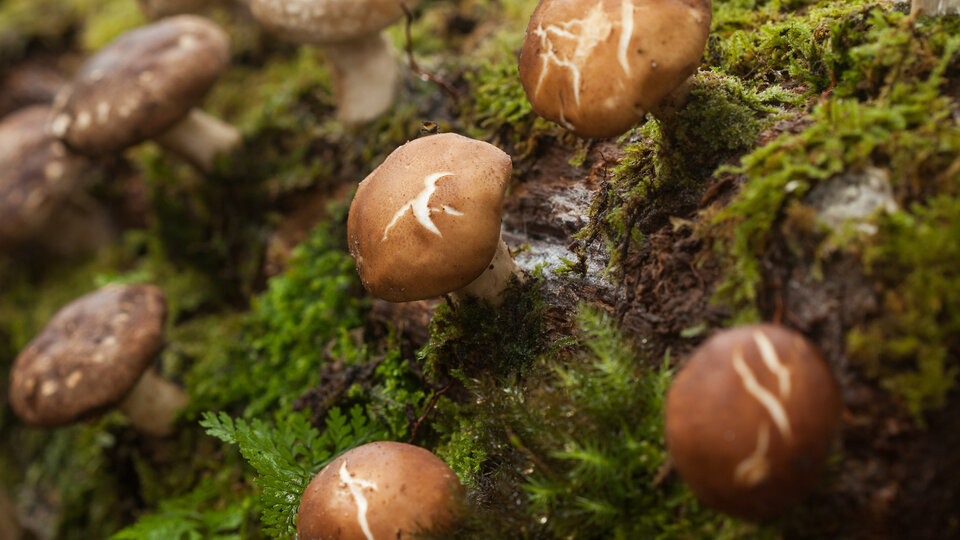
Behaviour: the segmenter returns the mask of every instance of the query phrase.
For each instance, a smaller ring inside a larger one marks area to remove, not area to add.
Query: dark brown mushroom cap
[[[520,80],[535,112],[581,136],[604,137],[619,135],[639,121],[696,70],[704,51],[712,17],[711,0],[545,0],[540,2],[530,19],[520,57],[519,70]]]
[[[112,154],[162,133],[183,117],[188,110],[198,104],[229,63],[229,40],[225,32],[209,20],[196,16],[182,15],[168,18],[125,33],[88,60],[77,73],[72,83],[56,98],[48,129],[77,151],[89,155]]]
[[[817,483],[839,425],[840,401],[836,383],[830,370],[813,344],[798,333],[778,325],[763,324],[732,328],[718,333],[698,348],[671,386],[666,403],[666,435],[669,451],[681,476],[699,498],[716,509],[747,519],[762,519],[774,516],[802,499]]]
[[[359,185],[348,217],[348,244],[364,286],[375,296],[390,301],[406,301],[423,299],[454,291],[470,283],[486,269],[498,247],[504,193],[512,173],[511,157],[493,145],[454,134],[440,134],[420,138],[407,143],[396,150]]]
[[[260,24],[269,31],[289,41],[322,45],[350,41],[381,30],[397,21],[403,14],[400,2],[396,0],[250,0],[249,5],[252,13]],[[420,0],[411,0],[406,2],[408,8],[413,9]]]
[[[83,187],[81,179],[85,170],[89,165],[85,159],[70,153],[61,142],[46,132],[46,124],[50,111],[48,106],[32,106],[16,112],[4,118],[0,125],[0,217],[0,246],[9,246],[27,240],[46,223],[70,194]]]
[[[455,522],[464,494],[464,489],[454,473],[442,460],[423,448],[399,442],[374,442],[350,450],[327,465],[308,485],[301,499],[297,520],[297,531],[299,540],[354,540],[412,538],[414,533],[424,530],[441,532]]]
[[[165,296],[158,287],[150,285],[109,285],[76,300],[61,309],[18,356],[11,372],[10,401],[15,412],[27,423],[47,427],[61,426],[109,407],[123,398],[153,361],[162,344],[164,319],[166,314]]]

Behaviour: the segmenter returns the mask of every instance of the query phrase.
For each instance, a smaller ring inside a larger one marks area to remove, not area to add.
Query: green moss
[[[561,130],[557,125],[538,116],[533,110],[520,83],[516,59],[510,54],[496,63],[484,62],[475,70],[466,72],[466,78],[469,84],[468,95],[472,96],[464,110],[464,122],[473,137],[484,138],[494,134],[513,144],[518,158],[530,153],[534,148],[539,137],[547,135],[560,136]]]
[[[591,206],[589,223],[576,235],[582,260],[589,245],[598,238],[602,239],[610,256],[608,271],[618,268],[622,256],[632,244],[639,244],[642,238],[635,226],[642,213],[649,215],[660,209],[665,213],[692,203],[702,189],[702,179],[707,178],[720,161],[753,146],[760,131],[786,115],[774,104],[790,104],[797,97],[774,85],[761,92],[745,86],[736,79],[713,73],[698,74],[689,103],[666,126],[650,120],[622,138],[629,141],[618,164],[610,170],[608,183],[596,196]]]
[[[337,338],[341,330],[359,327],[362,323],[361,312],[363,302],[357,298],[359,284],[350,255],[337,249],[340,240],[332,240],[330,229],[322,225],[314,231],[308,240],[294,251],[288,271],[282,276],[271,280],[266,291],[253,302],[252,309],[243,325],[242,340],[228,353],[196,364],[186,378],[191,382],[192,410],[220,409],[230,405],[239,405],[246,416],[257,416],[268,410],[289,408],[293,400],[317,382],[317,372],[322,359],[321,354],[328,342]]]
[[[428,372],[441,379],[453,374],[463,378],[480,374],[510,377],[522,372],[543,348],[543,305],[540,292],[543,276],[536,274],[522,284],[515,281],[505,291],[500,305],[494,306],[482,300],[468,299],[454,306],[448,302],[437,307],[430,325],[431,340],[417,353]]]
[[[726,277],[716,292],[716,300],[735,308],[737,321],[755,320],[758,316],[755,303],[762,276],[759,257],[777,236],[786,208],[796,203],[815,183],[846,171],[880,165],[889,171],[898,199],[909,209],[883,219],[880,233],[864,241],[864,264],[875,272],[887,290],[881,319],[853,331],[849,337],[850,353],[900,396],[914,414],[942,405],[947,391],[955,385],[956,367],[948,360],[953,346],[948,336],[953,318],[950,308],[940,308],[939,300],[950,293],[950,240],[955,233],[949,211],[956,188],[956,156],[960,150],[960,128],[954,119],[954,102],[939,95],[947,72],[960,64],[960,38],[951,33],[955,20],[924,20],[921,33],[904,15],[873,10],[857,20],[858,30],[839,36],[844,46],[835,56],[835,65],[845,67],[837,76],[836,93],[850,98],[827,100],[812,110],[809,126],[800,135],[786,135],[745,157],[741,166],[725,171],[744,175],[746,181],[737,199],[714,218],[712,234],[722,237],[715,249],[726,264]],[[935,279],[932,269],[943,270],[943,279]],[[939,193],[949,197],[925,200],[928,195]]]
[[[949,391],[955,388],[960,367],[956,353],[960,348],[960,250],[960,203],[956,189],[960,174],[954,173],[951,193],[938,196],[881,219],[879,233],[864,239],[863,258],[868,274],[878,281],[885,292],[879,318],[851,331],[847,338],[850,355],[862,364],[871,376],[879,378],[886,387],[898,395],[917,419],[922,420],[922,412],[944,406]]]
[[[541,356],[524,381],[491,384],[490,377],[479,378],[470,385],[477,398],[472,415],[476,424],[464,435],[454,438],[443,450],[447,456],[459,456],[462,473],[479,468],[472,481],[484,506],[471,508],[456,538],[502,538],[506,531],[515,538],[766,538],[771,532],[737,522],[703,509],[676,478],[657,479],[666,460],[662,425],[663,399],[672,376],[666,366],[637,353],[602,312],[586,308],[580,315],[576,346],[558,343],[554,353]],[[455,411],[461,422],[467,410]]]

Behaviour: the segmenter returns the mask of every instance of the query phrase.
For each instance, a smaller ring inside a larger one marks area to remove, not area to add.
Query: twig
[[[827,89],[822,93],[818,100],[817,104],[820,105],[825,101],[829,94],[831,94],[836,86],[837,82],[836,76],[834,70],[831,69],[829,72],[831,82]]]
[[[413,55],[413,44],[411,34],[411,27],[413,20],[413,14],[404,1],[400,0],[400,5],[405,15],[405,38],[406,44],[405,48],[410,68],[424,80],[432,82],[438,86],[456,103],[459,101],[460,95],[452,86],[440,77],[419,67]]]
[[[436,404],[440,396],[447,392],[452,387],[452,383],[451,383],[436,393],[428,404],[424,413],[415,423],[410,437],[407,442],[412,444],[419,428]]]

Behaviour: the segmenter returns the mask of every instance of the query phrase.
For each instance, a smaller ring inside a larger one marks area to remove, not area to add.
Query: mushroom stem
[[[159,437],[171,435],[174,431],[174,421],[176,413],[187,405],[189,398],[178,386],[159,375],[153,368],[146,370],[129,394],[120,403],[118,409],[129,418],[134,427],[140,432]]]
[[[676,119],[677,114],[686,104],[689,100],[690,94],[694,86],[696,78],[696,74],[690,76],[662,99],[660,103],[649,112],[663,124],[668,125],[672,124]]]
[[[325,46],[326,55],[331,63],[335,95],[338,107],[338,118],[347,125],[357,125],[374,119],[390,108],[395,95],[399,71],[388,37],[383,32],[370,34],[350,41]]]
[[[184,118],[160,135],[154,138],[156,142],[166,149],[180,156],[205,173],[211,172],[217,155],[230,151],[240,143],[242,136],[236,128],[195,108],[187,113]]]
[[[468,297],[474,297],[482,299],[496,305],[501,302],[503,293],[510,281],[511,276],[516,275],[521,281],[524,275],[514,261],[506,244],[501,238],[497,249],[493,258],[484,272],[474,280],[460,289],[451,293],[452,299],[459,304]]]

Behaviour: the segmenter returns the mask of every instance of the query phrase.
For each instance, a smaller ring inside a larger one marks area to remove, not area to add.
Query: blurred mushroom
[[[150,139],[184,158],[203,171],[210,172],[217,155],[228,151],[240,143],[240,134],[235,128],[204,113],[195,107],[227,66],[230,54],[228,37],[217,25],[201,17],[180,14],[125,33],[86,62],[72,81],[56,98],[49,129],[75,151],[92,156],[116,154],[128,147]]]
[[[520,80],[533,109],[540,115],[583,137],[609,137],[621,134],[643,119],[647,112],[657,113],[658,108],[679,106],[689,92],[689,85],[684,83],[697,69],[704,51],[712,17],[711,0],[542,0],[534,11],[527,28],[519,63]]]
[[[304,491],[297,517],[297,533],[300,540],[336,539],[341,540],[363,540],[412,538],[419,531],[443,532],[455,522],[464,497],[464,489],[451,469],[431,452],[416,446],[394,442],[374,442],[350,450],[329,463],[310,483]]]
[[[800,334],[778,325],[762,324],[733,328],[719,332],[699,347],[676,378],[668,393],[666,407],[666,435],[669,451],[682,478],[705,504],[732,515],[753,520],[770,518],[797,503],[811,491],[822,473],[831,444],[839,428],[840,398],[833,375],[815,347]]]
[[[335,94],[338,106],[338,118],[346,124],[359,124],[376,118],[390,107],[395,96],[399,73],[398,66],[388,39],[382,30],[404,15],[400,0],[250,0],[249,4],[252,14],[263,27],[284,39],[299,43],[321,45],[326,51],[326,55],[331,62]],[[406,0],[406,6],[412,9],[420,0]]]
[[[50,107],[38,105],[22,109],[4,118],[0,125],[0,233],[0,249],[4,250],[31,242],[36,242],[57,253],[67,255],[93,250],[107,243],[113,235],[113,228],[104,208],[86,193],[84,179],[90,168],[87,160],[68,151],[63,144],[46,132],[46,123],[50,113]]]
[[[474,296],[496,303],[512,276],[521,274],[500,234],[501,212],[505,191],[511,176],[512,166],[508,155],[490,144],[454,134],[438,134],[416,139],[398,148],[359,185],[348,216],[348,244],[363,284],[375,297],[394,302],[420,300],[452,292],[454,297]]]
[[[163,292],[153,285],[108,285],[63,307],[18,356],[10,375],[10,403],[17,415],[27,423],[43,427],[58,427],[97,414],[116,405],[139,431],[156,436],[172,435],[175,413],[186,405],[188,399],[181,389],[163,378],[150,367],[162,345],[166,304]]]
[[[155,20],[170,16],[182,14],[198,13],[214,2],[210,0],[137,0],[142,13],[150,20]]]
[[[57,92],[66,82],[61,74],[53,68],[46,65],[47,62],[31,60],[12,67],[0,76],[0,117],[5,116],[20,108],[38,104],[50,104]]]

